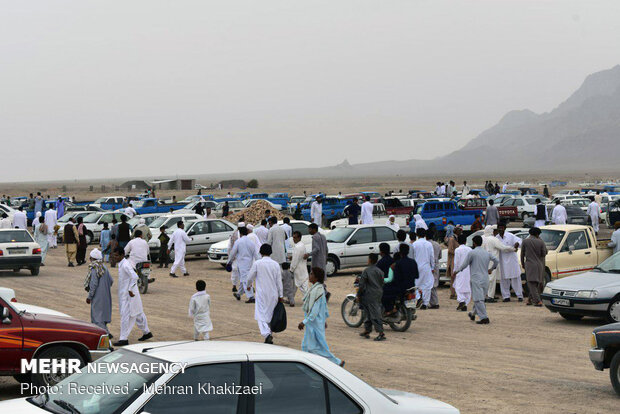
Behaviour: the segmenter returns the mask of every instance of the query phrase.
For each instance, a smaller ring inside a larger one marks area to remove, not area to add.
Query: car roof
[[[568,224],[564,225],[552,225],[542,226],[539,228],[543,229],[552,230],[564,231],[579,230],[586,229],[590,226],[580,225],[575,225]]]
[[[7,228],[3,229],[0,229],[0,232],[16,231],[20,231],[30,233],[27,230],[18,228]]]
[[[381,224],[349,224],[340,227],[353,228],[357,228],[376,227],[385,227],[389,228],[388,226]]]

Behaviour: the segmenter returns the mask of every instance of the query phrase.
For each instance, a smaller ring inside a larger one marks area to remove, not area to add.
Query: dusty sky
[[[146,1],[0,1],[0,182],[55,179],[212,173],[332,165],[346,158],[352,163],[397,159],[429,159],[453,151],[499,120],[508,110],[527,108],[546,113],[570,95],[588,74],[620,64],[620,1],[491,0],[487,1],[344,0]]]

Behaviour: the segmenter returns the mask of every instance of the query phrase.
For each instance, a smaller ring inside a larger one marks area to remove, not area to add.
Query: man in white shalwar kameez
[[[302,294],[302,296],[305,296],[308,290],[309,277],[307,269],[307,261],[304,257],[307,252],[304,244],[301,240],[302,236],[299,231],[295,231],[292,238],[294,243],[292,256],[290,270],[293,273],[295,284]]]
[[[514,252],[517,250],[512,246],[505,246],[500,240],[496,238],[497,226],[495,225],[490,225],[485,227],[482,239],[483,239],[482,247],[492,256],[499,258],[502,251],[507,252]],[[489,283],[486,302],[492,303],[496,301],[495,294],[498,275],[501,278],[499,267],[497,265],[489,276]]]
[[[504,302],[510,302],[510,290],[511,286],[517,297],[519,302],[523,302],[523,295],[521,279],[521,270],[520,259],[515,251],[502,251],[499,258],[501,279],[500,280],[500,286],[502,297]],[[511,233],[505,231],[506,227],[504,223],[500,223],[498,227],[499,234],[495,237],[506,247],[518,248],[521,244],[521,239]]]
[[[236,261],[232,261],[228,260],[232,267],[231,274],[231,282],[233,286],[232,291],[234,295],[237,290],[237,286],[240,282],[238,265],[237,265]],[[237,227],[230,237],[228,245],[227,252],[231,251],[235,243],[240,237],[238,229],[247,225],[243,222],[238,222]]]
[[[13,224],[11,219],[10,219],[6,213],[2,213],[2,218],[0,221],[0,229],[8,229],[13,228]]]
[[[592,201],[588,206],[586,213],[590,216],[593,229],[596,234],[598,234],[599,229],[600,215],[600,206],[596,201]]]
[[[254,303],[254,292],[252,287],[252,283],[248,281],[248,274],[255,260],[260,258],[255,240],[247,236],[248,232],[247,227],[238,227],[239,239],[235,241],[233,246],[229,253],[228,264],[235,262],[239,273],[239,288],[237,292],[233,294],[237,300],[240,300],[242,293],[246,295],[247,299],[246,303]]]
[[[23,208],[24,207],[20,206],[17,212],[14,213],[13,218],[13,224],[15,228],[19,228],[25,230],[27,229],[27,217],[25,213],[23,212]]]
[[[184,224],[182,220],[177,223],[177,229],[173,233],[168,243],[168,250],[174,247],[174,262],[170,270],[170,277],[177,277],[175,273],[176,269],[180,267],[184,276],[190,276],[185,266],[185,262],[186,244],[191,241],[191,239],[184,230]]]
[[[51,248],[57,248],[57,237],[54,233],[54,228],[57,224],[57,211],[51,208],[45,212],[44,219],[45,223],[48,227],[48,246]]]
[[[456,274],[454,278],[454,287],[457,297],[458,305],[457,310],[463,311],[467,311],[467,306],[471,300],[470,270],[468,265],[466,268]],[[469,253],[472,249],[466,245],[467,238],[464,234],[460,234],[458,239],[459,247],[455,249],[454,269],[459,269],[461,266],[467,259]]]
[[[254,228],[251,224],[247,224],[246,229],[247,227],[247,233],[248,231],[247,237],[254,241],[256,245],[257,251],[261,248],[259,247],[264,243],[262,243],[254,232]]]
[[[435,262],[434,257],[434,250],[432,244],[425,239],[426,230],[419,227],[416,231],[417,240],[412,245],[414,253],[414,258],[417,264],[419,275],[417,282],[417,286],[422,292],[422,298],[423,304],[421,309],[427,309],[430,303],[431,293],[434,283],[433,271]]]
[[[120,317],[120,330],[119,341],[113,344],[116,346],[121,346],[128,345],[128,338],[135,324],[139,329],[143,331],[143,336],[137,340],[144,341],[153,337],[148,327],[147,319],[143,309],[142,303],[138,287],[138,276],[131,263],[128,259],[123,259],[118,266],[119,271],[118,284],[118,294]]]
[[[270,228],[268,234],[267,244],[271,245],[272,249],[272,253],[271,258],[280,264],[284,263],[286,260],[286,235],[285,231],[282,227],[277,224],[277,218],[272,216],[269,219]]]
[[[373,205],[370,201],[370,197],[366,195],[366,201],[362,204],[361,209],[361,224],[374,224],[373,213]]]
[[[554,208],[552,212],[552,222],[557,225],[562,225],[566,224],[567,220],[567,213],[566,208],[562,205],[560,200],[556,200],[556,205]]]
[[[276,304],[283,299],[283,289],[281,271],[280,265],[275,261],[269,257],[272,249],[270,245],[266,244],[261,246],[260,253],[262,258],[254,262],[249,272],[248,283],[250,284],[256,281],[256,291],[255,318],[258,324],[261,334],[265,339],[265,343],[273,344],[273,339],[270,324]]]
[[[258,237],[260,244],[261,245],[267,242],[268,232],[266,219],[263,219],[260,224],[253,231],[254,234]]]
[[[395,223],[395,216],[391,214],[386,222],[386,226],[390,227],[393,231],[398,232],[398,231],[400,228],[400,226],[399,225]]]
[[[322,227],[322,197],[320,196],[319,195],[313,203],[312,201],[310,214],[311,216],[311,221],[319,226],[319,228]]]

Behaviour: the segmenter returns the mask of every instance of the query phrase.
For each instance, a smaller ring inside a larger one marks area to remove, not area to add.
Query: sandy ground
[[[440,289],[440,309],[422,311],[410,330],[404,333],[386,332],[389,340],[379,343],[359,338],[357,330],[346,327],[340,315],[340,304],[347,293],[351,292],[355,269],[329,279],[328,284],[333,295],[330,304],[331,316],[327,333],[332,351],[347,362],[346,368],[375,386],[405,390],[445,401],[459,408],[462,413],[541,413],[545,412],[590,413],[618,412],[619,400],[610,385],[608,373],[594,370],[587,356],[591,330],[604,322],[588,318],[578,322],[569,322],[543,308],[534,308],[518,302],[491,304],[488,309],[492,324],[485,326],[474,325],[464,313],[455,311],[456,302],[448,299],[448,289]],[[198,277],[207,281],[207,289],[212,298],[213,337],[226,337],[230,340],[261,341],[251,305],[236,301],[231,294],[230,276],[217,264],[199,258],[188,261],[189,277],[169,278],[165,270],[156,269],[154,275],[157,279],[143,299],[149,325],[157,340],[176,340],[191,339],[193,331],[191,320],[187,316],[188,300],[194,292],[194,284]],[[21,302],[45,306],[68,313],[80,319],[89,320],[89,307],[85,302],[83,283],[86,267],[67,268],[62,247],[51,252],[39,276],[33,277],[23,270],[20,274],[0,271],[0,286],[13,288]],[[300,349],[302,334],[295,327],[302,318],[302,308],[288,308],[289,329],[275,336],[275,344]],[[0,379],[0,399],[20,397],[18,383],[8,376]],[[119,319],[115,293],[113,319],[110,327],[113,334],[118,335]],[[135,329],[129,341],[135,341],[141,334]],[[118,277],[117,269],[111,269],[114,280]],[[298,291],[297,301],[302,302]]]

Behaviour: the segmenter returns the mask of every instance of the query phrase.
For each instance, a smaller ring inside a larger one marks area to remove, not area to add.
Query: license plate
[[[570,300],[566,299],[560,299],[554,298],[551,300],[552,304],[560,306],[570,306]]]
[[[209,254],[209,257],[212,259],[219,259],[220,257],[219,255],[215,254]]]
[[[18,248],[14,248],[12,249],[8,249],[9,254],[25,254],[27,253],[27,249],[26,248],[22,248],[16,249]]]
[[[414,300],[406,300],[404,303],[405,307],[410,309],[414,309],[416,306],[416,301]]]

